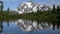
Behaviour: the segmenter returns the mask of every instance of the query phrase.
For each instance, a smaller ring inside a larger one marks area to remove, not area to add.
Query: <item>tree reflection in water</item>
[[[0,24],[0,33],[3,32],[3,24],[1,19]]]
[[[8,28],[9,26],[9,19],[7,19],[7,22],[6,20],[7,23]]]
[[[11,20],[6,21],[6,22],[5,26],[7,24],[8,27],[12,27],[8,24],[11,24],[13,22],[16,26],[17,24],[17,28],[18,26],[22,31],[26,31],[30,32],[43,30],[49,30],[50,29],[54,31],[55,29],[58,30],[60,29],[60,22],[56,21],[58,22],[49,22],[51,23],[47,22],[45,22],[41,21],[43,22],[32,20],[28,20],[18,19],[20,20],[16,20],[12,21],[14,20],[9,21]],[[0,33],[2,33],[4,28],[3,27],[5,22],[2,20],[0,20]],[[15,26],[13,25],[12,25],[13,27]]]

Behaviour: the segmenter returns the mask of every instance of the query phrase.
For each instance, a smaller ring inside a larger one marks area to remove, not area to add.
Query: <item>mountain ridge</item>
[[[16,11],[17,11],[19,14],[22,14],[23,13],[37,12],[37,9],[41,11],[48,11],[48,10],[51,10],[52,8],[52,7],[45,4],[38,4],[38,3],[33,3],[33,2],[24,2],[22,3],[17,7]],[[37,8],[38,7],[38,8]]]

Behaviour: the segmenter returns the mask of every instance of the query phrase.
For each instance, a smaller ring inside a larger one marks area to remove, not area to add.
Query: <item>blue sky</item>
[[[28,2],[30,0],[2,0],[4,3],[4,9],[7,9],[9,7],[11,9],[16,9],[19,4],[23,2]],[[60,5],[60,0],[32,0],[33,2],[43,4],[51,5],[52,7],[53,4],[58,5]]]

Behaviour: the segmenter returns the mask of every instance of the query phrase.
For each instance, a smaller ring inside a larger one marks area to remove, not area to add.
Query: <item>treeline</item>
[[[55,14],[57,19],[60,20],[60,6],[58,4],[56,9],[55,5],[53,5],[53,9],[54,10],[51,12]]]
[[[0,11],[0,20],[4,20],[11,19],[17,19],[21,16],[20,15],[16,13],[16,14],[12,11],[11,13],[11,11],[9,7],[8,6],[7,10]]]
[[[53,4],[53,8],[52,12],[56,14],[60,14],[60,6],[58,4],[57,7]]]

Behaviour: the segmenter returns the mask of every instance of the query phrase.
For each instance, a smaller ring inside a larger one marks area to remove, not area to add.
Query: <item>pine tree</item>
[[[7,11],[8,16],[10,12],[10,8],[8,6]]]
[[[0,1],[0,16],[2,14],[3,8],[3,3],[4,2]]]
[[[39,7],[37,5],[37,13],[40,13]]]
[[[52,13],[55,13],[56,9],[54,4],[53,3],[53,8]]]
[[[60,6],[58,4],[57,8],[57,11],[60,11]]]
[[[1,5],[1,11],[3,11],[3,3],[4,2],[0,1]]]

